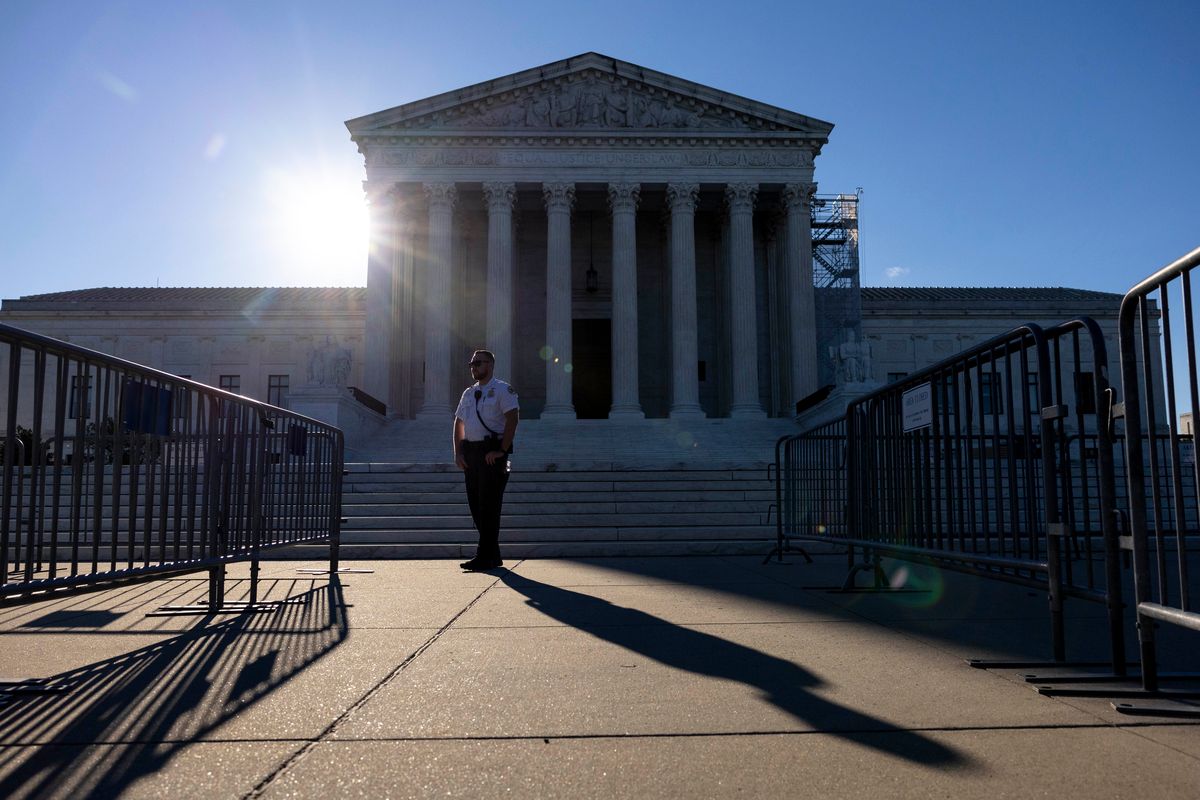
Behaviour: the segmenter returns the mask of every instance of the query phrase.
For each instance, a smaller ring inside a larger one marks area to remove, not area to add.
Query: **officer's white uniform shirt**
[[[477,382],[463,392],[460,402],[455,413],[456,418],[463,421],[466,441],[483,441],[489,434],[479,418],[497,435],[503,435],[506,412],[519,408],[518,396],[516,392],[508,383],[494,377],[490,381],[482,385]],[[475,391],[480,391],[481,395],[477,403],[475,396]],[[478,404],[478,415],[475,413]]]

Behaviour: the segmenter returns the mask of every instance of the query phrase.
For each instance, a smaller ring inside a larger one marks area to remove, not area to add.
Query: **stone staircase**
[[[798,431],[790,420],[656,419],[627,422],[522,420],[518,429],[511,476],[505,498],[501,540],[505,558],[634,555],[765,553],[773,546],[774,518],[767,518],[776,493],[766,474],[778,437]],[[451,463],[451,417],[440,422],[396,420],[370,441],[350,451],[343,496],[342,558],[470,558],[477,538],[469,515],[461,473]],[[297,547],[320,559],[323,545]]]
[[[505,497],[502,542],[505,558],[734,553],[766,553],[773,544],[773,517],[768,525],[768,511],[776,495],[763,467],[727,469],[601,469],[513,471]],[[351,463],[344,487],[342,558],[468,558],[474,554],[476,536],[467,507],[461,474],[448,464],[423,464]],[[320,553],[324,544],[296,548]]]

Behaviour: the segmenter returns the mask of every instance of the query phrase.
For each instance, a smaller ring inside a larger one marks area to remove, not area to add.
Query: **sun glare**
[[[264,185],[270,211],[266,226],[270,229],[271,248],[283,262],[278,265],[287,285],[345,285],[360,282],[358,276],[365,264],[368,226],[366,209],[359,183],[352,177],[321,172],[304,173],[273,169],[265,175]]]

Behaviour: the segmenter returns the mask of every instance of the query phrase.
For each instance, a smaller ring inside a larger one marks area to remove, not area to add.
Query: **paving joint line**
[[[466,613],[492,588],[501,582],[501,578],[497,577],[474,598],[388,674],[342,712],[314,738],[310,740],[275,769],[267,775],[248,792],[242,795],[242,800],[261,797],[273,782],[291,768],[320,743],[334,734],[339,726],[357,710],[363,706],[428,649],[461,617]],[[519,566],[520,560],[513,566]]]
[[[816,730],[683,731],[673,732],[571,734],[526,734],[475,736],[407,736],[339,738],[338,743],[413,743],[561,740],[733,737],[744,736],[760,737],[773,736],[911,733],[1004,732],[1051,730],[1097,730],[1114,728],[1136,734],[1139,729],[1182,728],[1200,728],[1200,723],[1165,718],[1161,721],[1144,721],[1115,724],[1092,722],[1076,724],[1058,723],[1020,725],[965,725],[883,729],[871,728]],[[0,744],[0,750],[28,747],[116,747],[138,745],[209,745],[287,743],[319,744],[324,740],[319,737],[244,738],[192,739],[188,738],[55,741],[15,741]],[[1170,746],[1149,738],[1152,743]]]

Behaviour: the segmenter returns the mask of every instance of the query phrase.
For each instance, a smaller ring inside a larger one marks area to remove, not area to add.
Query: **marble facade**
[[[833,125],[590,52],[580,56],[351,120],[346,125],[364,157],[372,216],[364,348],[366,390],[402,417],[444,417],[455,399],[468,353],[482,344],[498,354],[501,371],[521,387],[523,409],[544,419],[670,417],[674,418],[787,416],[795,400],[817,389],[809,201],[814,191],[814,162]]]

